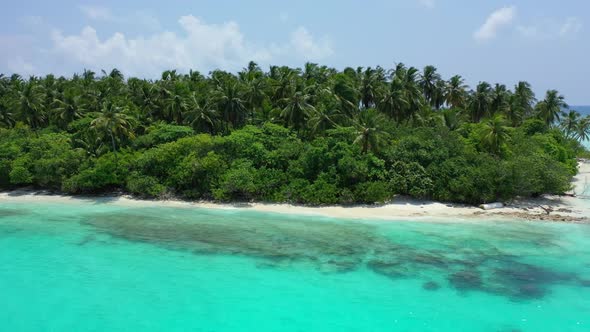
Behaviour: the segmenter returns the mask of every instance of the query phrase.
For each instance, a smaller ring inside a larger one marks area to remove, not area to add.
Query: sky
[[[521,80],[529,81],[540,99],[548,89],[557,89],[563,94],[570,105],[590,105],[590,56],[590,1],[586,0],[363,0],[307,0],[289,1],[285,0],[211,1],[188,0],[62,1],[21,0],[3,2],[0,14],[0,74],[42,75],[50,73],[68,76],[86,69],[97,71],[117,68],[127,75],[149,78],[158,78],[163,70],[172,69],[187,72],[191,69],[207,73],[214,69],[238,71],[252,59],[266,69],[270,65],[286,65],[300,67],[306,62],[313,62],[337,68],[380,65],[390,69],[400,62],[421,68],[426,65],[434,65],[445,78],[460,73],[472,87],[480,81],[497,82],[512,86]]]

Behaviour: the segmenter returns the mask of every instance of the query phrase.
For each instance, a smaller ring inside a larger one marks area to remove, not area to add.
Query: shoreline
[[[516,200],[502,208],[491,210],[485,210],[472,206],[399,198],[387,204],[374,206],[366,205],[334,206],[314,207],[275,203],[221,203],[198,201],[141,199],[126,195],[98,196],[79,196],[61,195],[40,191],[15,190],[0,193],[0,202],[19,202],[32,203],[42,201],[56,203],[63,203],[92,200],[121,206],[138,207],[155,206],[185,208],[196,208],[226,210],[242,210],[271,213],[318,216],[343,219],[360,219],[392,221],[401,219],[412,220],[452,220],[462,219],[466,220],[489,219],[515,219],[529,221],[547,221],[577,223],[590,223],[590,197],[546,196],[540,198]],[[573,180],[573,193],[580,193],[589,190],[590,176],[590,161],[579,161],[579,173]]]

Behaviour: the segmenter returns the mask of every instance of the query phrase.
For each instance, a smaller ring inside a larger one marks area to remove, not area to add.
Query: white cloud
[[[547,19],[528,25],[522,25],[517,27],[517,32],[524,38],[535,40],[541,40],[573,38],[577,36],[582,29],[583,25],[581,19],[574,17],[570,17],[563,20]]]
[[[249,59],[259,60],[262,56],[256,51],[245,45],[243,36],[234,22],[226,23],[222,25],[208,25],[193,16],[182,16],[179,21],[184,31],[185,35],[178,35],[172,32],[159,32],[147,37],[128,38],[122,33],[116,33],[107,39],[100,40],[95,29],[91,27],[85,27],[79,35],[64,36],[61,32],[55,30],[52,34],[52,39],[54,43],[54,51],[60,56],[74,60],[82,65],[97,69],[104,68],[120,67],[130,73],[137,74],[147,71],[156,72],[171,68],[186,69],[193,68],[232,67],[238,63],[242,64]]]
[[[84,14],[84,15],[93,20],[101,20],[106,21],[113,20],[114,18],[113,14],[109,8],[97,6],[82,5],[78,7]]]
[[[500,29],[511,24],[516,16],[516,7],[514,6],[500,8],[489,15],[485,23],[476,31],[475,31],[473,36],[477,41],[481,42],[489,40],[495,38],[497,34]]]
[[[4,35],[0,34],[0,45],[4,45],[0,49],[0,73],[10,74],[14,73],[18,73],[22,75],[29,75],[34,73],[32,72],[36,69],[32,64],[32,60],[34,56],[34,50],[33,46],[36,40],[28,35]]]
[[[95,21],[101,21],[140,28],[144,30],[155,31],[161,29],[161,24],[155,15],[151,11],[140,10],[124,15],[114,15],[110,9],[111,8],[95,6],[79,6],[80,11],[88,18]]]
[[[570,17],[566,19],[566,20],[561,26],[559,33],[562,37],[573,35],[575,35],[580,32],[582,28],[582,24],[581,20],[575,17]]]
[[[221,24],[209,24],[189,14],[180,18],[178,22],[182,28],[182,33],[161,31],[145,36],[129,37],[122,33],[116,33],[102,41],[93,27],[87,26],[79,34],[67,35],[58,30],[51,31],[53,46],[50,54],[63,62],[72,64],[79,68],[87,68],[95,70],[108,69],[116,67],[130,75],[156,75],[167,69],[178,69],[182,70],[195,69],[203,71],[218,68],[231,70],[240,68],[250,60],[268,64],[275,56],[289,56],[295,54],[304,59],[317,60],[333,54],[330,42],[324,39],[318,42],[308,30],[302,26],[293,32],[289,43],[270,47],[255,45],[247,41],[236,22],[231,21]]]
[[[433,9],[435,6],[436,5],[435,0],[417,0],[420,5],[424,7],[429,9]]]
[[[296,52],[302,57],[309,60],[317,60],[328,57],[333,54],[333,50],[331,44],[329,40],[325,38],[321,41],[317,42],[308,30],[304,27],[299,27],[292,33],[291,38],[291,45]]]

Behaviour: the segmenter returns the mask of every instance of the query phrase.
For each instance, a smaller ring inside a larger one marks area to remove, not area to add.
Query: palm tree
[[[116,141],[117,139],[134,138],[134,134],[132,131],[132,118],[124,113],[124,111],[121,107],[115,106],[112,102],[108,102],[103,106],[101,114],[91,122],[91,128],[105,136],[110,138],[115,158],[117,158],[117,150]]]
[[[19,88],[24,82],[23,78],[18,74],[17,75],[16,73],[11,75],[9,81],[11,86]]]
[[[161,104],[161,96],[165,95],[164,89],[160,90],[159,86],[143,80],[132,90],[132,101],[140,108],[143,117],[148,118],[151,120],[161,120],[165,118]]]
[[[252,61],[251,60],[246,68],[245,68],[238,74],[240,79],[241,80],[245,82],[253,81],[257,79],[261,78],[265,75],[264,74],[256,62]]]
[[[250,117],[251,121],[254,117],[254,114],[261,108],[266,97],[265,88],[266,90],[266,81],[261,77],[255,77],[244,82],[245,84],[244,97],[245,101],[245,105],[250,111]]]
[[[185,99],[188,90],[185,84],[181,82],[174,82],[172,88],[167,90],[165,87],[163,91],[165,96],[164,107],[164,114],[168,117],[169,121],[174,121],[178,124],[182,124],[183,120],[183,116],[187,109],[187,103]]]
[[[514,126],[518,125],[524,119],[529,118],[532,114],[534,109],[533,106],[536,100],[534,92],[532,90],[531,86],[528,82],[520,81],[515,87],[513,96],[511,102],[511,113],[510,117],[513,122]]]
[[[83,72],[82,77],[82,81],[84,86],[87,87],[94,83],[96,77],[96,73],[90,70],[85,69]]]
[[[361,146],[362,153],[365,154],[369,151],[378,152],[382,145],[384,140],[389,135],[383,128],[384,123],[387,121],[382,114],[376,110],[371,108],[360,112],[355,122],[356,132],[357,136],[353,143]]]
[[[296,72],[290,68],[284,67],[271,66],[269,75],[272,88],[272,92],[270,96],[274,107],[281,107],[280,102],[288,98],[294,88],[296,84]]]
[[[453,108],[449,109],[446,109],[441,112],[441,118],[443,125],[452,131],[457,129],[460,127],[461,123],[461,117],[459,111],[456,109],[451,109]]]
[[[329,79],[329,77],[335,74],[334,70],[325,66],[320,66],[317,64],[308,62],[304,64],[303,72],[298,69],[294,72],[301,74],[301,78],[304,80],[306,85],[322,85],[326,83]],[[351,69],[346,67],[343,72],[345,75]]]
[[[428,104],[436,108],[435,102],[435,98],[438,93],[439,81],[441,81],[441,76],[437,72],[436,67],[429,65],[424,68],[419,81],[419,85],[422,90],[424,97]]]
[[[337,127],[340,122],[344,117],[340,111],[336,108],[330,108],[322,107],[315,110],[309,121],[310,127],[313,134],[316,134],[323,131]]]
[[[77,95],[73,93],[67,93],[60,99],[54,99],[54,107],[53,111],[59,125],[63,128],[67,127],[68,124],[77,119],[81,118],[84,108],[81,102],[81,96]]]
[[[481,135],[481,139],[482,145],[487,147],[492,154],[499,155],[501,148],[506,141],[510,139],[510,135],[508,127],[505,126],[505,120],[501,115],[497,115],[485,121]]]
[[[424,98],[422,92],[418,83],[418,76],[419,72],[417,68],[411,67],[406,70],[402,70],[396,71],[396,76],[400,77],[402,84],[403,88],[404,98],[407,102],[407,108],[404,110],[403,115],[405,120],[408,120],[414,117],[415,114],[421,110],[424,103]]]
[[[373,69],[369,67],[362,74],[360,81],[360,86],[359,90],[361,102],[364,109],[367,109],[375,106],[379,98],[378,91],[385,81],[383,69],[379,67],[377,69]]]
[[[350,77],[344,74],[338,74],[333,78],[334,86],[332,90],[332,94],[336,99],[338,101],[340,110],[350,118],[354,116],[358,110],[358,106],[360,102],[360,97],[357,89],[355,88],[354,83]]]
[[[113,95],[120,95],[124,93],[126,89],[125,80],[122,72],[115,68],[111,70],[111,72],[107,74],[106,71],[102,70],[103,76],[98,83],[98,87],[102,94],[106,96],[113,97]]]
[[[9,110],[8,108],[4,106],[4,104],[0,102],[0,123],[9,128],[10,128],[15,125],[13,124],[15,123],[13,115]]]
[[[522,124],[524,117],[524,113],[522,109],[517,101],[518,98],[514,93],[509,96],[508,106],[504,112],[506,118],[512,127],[516,127]]]
[[[491,99],[492,97],[490,111],[491,115],[499,113],[509,113],[510,103],[510,93],[507,89],[505,85],[501,84],[496,84],[491,94]]]
[[[102,103],[103,104],[104,95],[95,85],[91,85],[84,89],[82,94],[84,102],[85,107],[87,112],[100,112]]]
[[[379,109],[384,113],[388,115],[392,118],[399,122],[401,121],[404,115],[404,110],[409,107],[409,103],[406,99],[406,95],[404,94],[402,82],[399,78],[395,77],[393,79],[378,105]]]
[[[115,68],[111,70],[111,71],[108,75],[108,77],[117,81],[124,81],[124,76],[121,71]]]
[[[9,86],[10,82],[8,76],[7,78],[4,74],[0,74],[0,97],[4,96],[7,92],[9,90]]]
[[[192,68],[186,76],[186,80],[190,82],[192,84],[197,84],[203,81],[204,81],[204,76],[198,71],[192,70]]]
[[[315,63],[307,62],[304,64],[303,73],[303,78],[307,81],[315,81],[316,84],[319,77],[319,65]]]
[[[162,81],[175,81],[179,80],[180,76],[177,72],[177,70],[167,70],[162,73],[161,78]]]
[[[548,125],[552,125],[554,122],[559,121],[560,117],[563,112],[563,109],[567,109],[568,106],[563,95],[560,95],[557,90],[549,90],[546,94],[545,99],[538,103],[536,109],[538,117],[542,120]]]
[[[195,130],[203,132],[213,133],[215,126],[214,122],[216,115],[215,111],[206,104],[203,106],[201,106],[194,91],[189,99],[188,106],[185,119]]]
[[[396,64],[395,68],[391,69],[389,72],[390,77],[392,78],[396,76],[403,76],[404,72],[407,71],[407,68],[404,63],[400,62],[401,63],[396,63]]]
[[[18,91],[14,106],[16,110],[18,110],[19,115],[23,120],[26,123],[35,131],[45,123],[46,117],[44,107],[44,94],[41,86],[34,81],[30,81],[23,86],[22,90]]]
[[[285,122],[288,126],[292,127],[297,130],[301,129],[316,108],[309,103],[310,96],[301,91],[296,91],[291,97],[285,98],[284,103],[286,106],[283,108],[280,116]]]
[[[46,111],[50,111],[50,107],[54,104],[55,99],[57,99],[63,95],[63,90],[56,79],[54,75],[48,74],[45,78],[40,81],[44,94],[44,99],[43,103],[46,108]],[[48,114],[49,117],[52,114]]]
[[[480,122],[482,118],[489,114],[492,101],[491,88],[490,84],[486,82],[480,82],[476,88],[476,90],[471,97],[470,108],[471,120],[474,124]]]
[[[460,75],[455,75],[449,80],[445,94],[445,100],[446,104],[452,108],[464,108],[466,104],[466,97],[467,95],[466,90],[468,87],[464,84],[464,80]]]
[[[585,117],[579,121],[576,127],[576,138],[580,141],[586,141],[590,139],[590,116]]]
[[[229,80],[217,80],[216,90],[214,94],[214,101],[217,106],[218,110],[221,115],[225,125],[229,124],[234,128],[242,127],[245,123],[247,110],[245,106],[245,102],[243,98],[243,94],[239,86],[237,81]],[[226,131],[229,130],[226,126]]]
[[[414,127],[435,126],[440,123],[440,115],[429,105],[423,105],[418,111],[413,113],[411,118],[409,119],[410,123]]]
[[[569,110],[569,111],[562,119],[560,125],[566,136],[566,137],[570,138],[574,138],[576,136],[577,132],[577,128],[580,121],[581,115],[577,111],[573,110]]]
[[[433,106],[436,110],[440,110],[443,105],[445,104],[445,100],[446,96],[445,97],[447,86],[447,82],[441,79],[439,80],[438,80],[436,84],[434,96],[432,97],[431,106]]]

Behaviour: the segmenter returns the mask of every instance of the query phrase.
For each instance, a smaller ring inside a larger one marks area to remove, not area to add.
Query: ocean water
[[[225,210],[124,206],[89,200],[75,201],[61,204],[46,202],[30,203],[0,200],[0,331],[438,331],[536,331],[590,331],[590,225],[533,222],[461,221],[457,222],[341,220],[319,217],[261,213],[245,210]]]
[[[589,105],[583,106],[577,105],[579,106],[570,106],[571,111],[572,110],[575,110],[579,112],[582,116],[590,115],[590,107]]]

